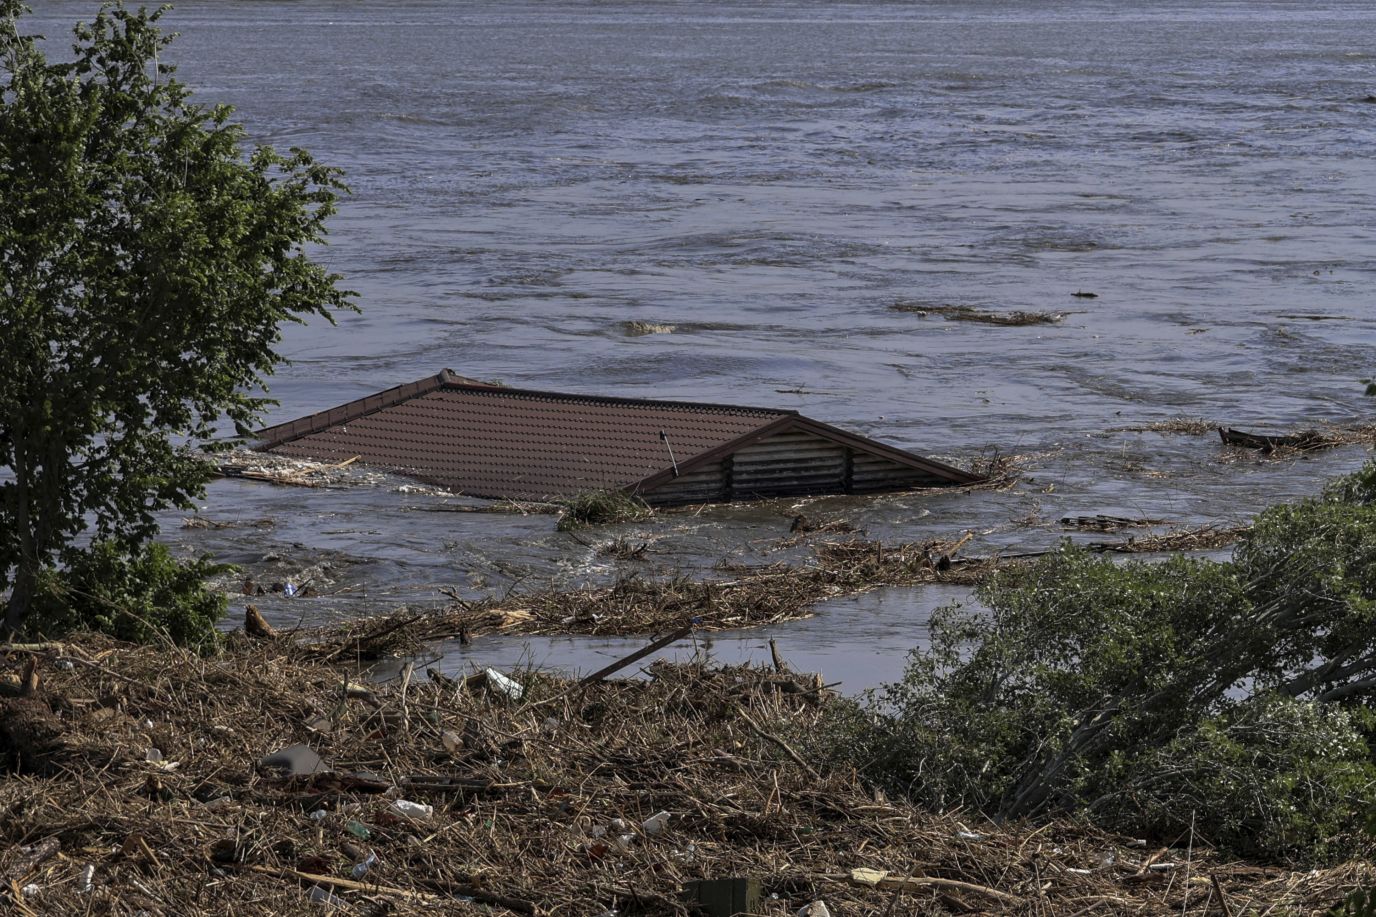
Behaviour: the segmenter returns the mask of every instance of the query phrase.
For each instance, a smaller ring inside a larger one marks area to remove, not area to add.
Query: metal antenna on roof
[[[661,429],[659,436],[666,446],[672,465],[674,478],[679,477],[679,469],[671,446],[668,439],[667,433]]]

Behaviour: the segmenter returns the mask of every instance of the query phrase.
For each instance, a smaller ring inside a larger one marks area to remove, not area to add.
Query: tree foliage
[[[216,646],[217,634],[214,625],[226,610],[228,598],[206,586],[207,578],[233,569],[204,559],[184,563],[175,559],[164,545],[152,541],[132,555],[127,546],[102,540],[75,557],[69,570],[44,570],[35,598],[34,621],[50,632],[97,630],[134,643],[172,643],[208,652]]]
[[[11,589],[6,621],[12,630],[24,623],[44,569],[75,563],[74,541],[85,532],[136,559],[155,530],[154,512],[196,497],[209,476],[202,454],[219,424],[251,425],[266,402],[257,393],[278,359],[280,325],[350,307],[338,278],[310,257],[344,188],[337,173],[298,149],[286,154],[248,145],[229,108],[198,105],[158,54],[171,40],[158,29],[161,13],[107,6],[88,24],[76,26],[71,58],[53,63],[21,26],[25,7],[17,0],[0,0],[0,360],[6,379],[0,390],[0,592]]]
[[[913,654],[905,679],[837,724],[850,757],[874,777],[941,807],[974,806],[995,817],[1022,819],[1077,811],[1122,828],[1172,836],[1195,825],[1211,839],[1245,852],[1284,858],[1323,858],[1354,849],[1361,839],[1351,829],[1376,802],[1371,702],[1376,684],[1376,468],[1376,463],[1336,483],[1318,497],[1264,512],[1229,563],[1187,558],[1120,564],[1068,546],[1025,570],[1004,572],[979,592],[980,607],[943,609],[933,617],[931,648]]]

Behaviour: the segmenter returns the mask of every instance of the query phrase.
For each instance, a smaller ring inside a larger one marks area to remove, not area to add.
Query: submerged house
[[[445,372],[259,432],[259,449],[286,456],[334,463],[357,457],[362,462],[475,497],[544,500],[601,490],[623,490],[654,504],[713,502],[783,495],[861,493],[970,484],[981,480],[972,474],[784,410],[533,391],[484,383]]]

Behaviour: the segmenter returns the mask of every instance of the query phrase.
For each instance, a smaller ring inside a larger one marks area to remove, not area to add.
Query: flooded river
[[[358,293],[363,314],[288,332],[275,422],[447,368],[530,388],[780,406],[960,464],[992,451],[1035,455],[1028,478],[1008,493],[898,495],[725,506],[575,538],[555,532],[552,517],[444,512],[453,501],[390,486],[312,491],[225,480],[212,487],[202,515],[229,527],[187,529],[169,515],[166,536],[186,550],[210,551],[260,576],[311,577],[332,597],[267,600],[263,610],[282,624],[436,601],[441,584],[477,595],[684,567],[704,573],[723,558],[772,561],[794,515],[847,520],[886,541],[976,533],[980,547],[1049,545],[1062,515],[1105,513],[1192,522],[1236,519],[1356,465],[1364,453],[1348,448],[1293,462],[1227,461],[1215,437],[1111,431],[1183,414],[1256,429],[1370,417],[1362,380],[1376,371],[1376,10],[1369,2],[939,0],[935,2],[502,2],[437,0],[181,0],[166,22],[182,34],[170,54],[203,99],[233,103],[256,140],[306,147],[353,183],[324,256]],[[893,675],[941,592],[892,593],[825,607],[817,619],[772,629],[782,648],[856,689]],[[619,651],[619,643],[572,640],[478,644],[455,664],[494,659],[586,668]],[[927,303],[1067,313],[1054,325],[997,328],[893,309]],[[97,6],[85,0],[42,0],[36,20],[52,36]],[[594,548],[613,533],[651,543],[640,560],[610,561]],[[759,657],[765,634],[718,635],[716,658]],[[672,324],[672,333],[627,336],[624,321]]]

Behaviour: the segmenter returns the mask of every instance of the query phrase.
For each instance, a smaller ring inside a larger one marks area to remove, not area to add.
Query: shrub
[[[1362,844],[1360,813],[1376,804],[1376,766],[1357,722],[1362,713],[1330,704],[1266,695],[1241,703],[1223,715],[1208,718],[1160,748],[1132,761],[1120,755],[1104,776],[1102,797],[1089,805],[1090,812],[1108,826],[1143,831],[1162,837],[1183,836],[1193,825],[1212,842],[1244,855],[1316,862],[1344,857]]]
[[[1122,829],[1172,834],[1194,821],[1203,835],[1247,854],[1286,859],[1326,859],[1355,851],[1362,841],[1348,828],[1376,803],[1370,700],[1376,687],[1376,472],[1376,463],[1328,487],[1320,497],[1263,512],[1231,563],[1175,557],[1163,563],[1113,562],[1067,546],[1027,569],[1000,573],[977,593],[983,608],[947,607],[933,615],[931,646],[913,655],[904,678],[858,708],[839,708],[819,750],[859,767],[873,780],[940,808],[971,806],[1001,819],[1087,812]]]
[[[65,571],[46,571],[35,607],[40,611],[30,622],[42,622],[47,637],[75,630],[94,630],[133,642],[168,641],[204,652],[214,649],[219,638],[214,624],[226,613],[227,599],[206,586],[205,579],[233,568],[200,559],[185,562],[175,559],[164,545],[154,542],[134,550],[111,540],[93,543],[89,550],[75,554],[72,566]]]

